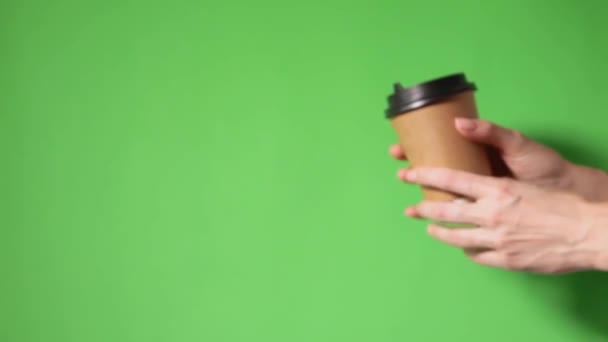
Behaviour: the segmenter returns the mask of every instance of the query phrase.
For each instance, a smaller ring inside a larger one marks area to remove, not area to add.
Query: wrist
[[[608,271],[608,203],[592,203],[588,202],[584,205],[583,214],[583,223],[585,227],[585,238],[582,244],[583,249],[589,257],[586,268],[603,271]]]
[[[592,202],[599,202],[608,199],[608,192],[603,191],[608,188],[608,178],[603,171],[580,165],[568,162],[566,166],[564,175],[562,181],[562,188],[570,192],[575,193]]]

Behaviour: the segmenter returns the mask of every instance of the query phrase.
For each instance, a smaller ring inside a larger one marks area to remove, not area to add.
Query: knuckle
[[[418,205],[418,210],[423,216],[438,217],[443,217],[444,213],[444,209],[443,209],[441,204],[439,203],[427,202],[423,202]]]
[[[465,216],[463,212],[463,210],[461,206],[457,205],[446,205],[444,211],[445,209],[445,214],[451,217],[460,217]]]
[[[494,243],[494,248],[497,249],[501,249],[505,248],[506,244],[507,244],[504,237],[498,237]]]
[[[490,227],[497,227],[501,225],[504,221],[504,215],[503,215],[501,210],[495,210],[491,212],[490,212],[487,218],[487,220],[486,224]]]
[[[464,245],[481,246],[485,246],[486,244],[484,239],[478,237],[472,236],[471,237],[467,236],[462,236],[461,239],[461,243]]]
[[[513,193],[513,182],[507,179],[501,179],[498,184],[497,189],[497,195],[500,197],[508,197],[512,195]]]
[[[420,202],[416,207],[416,209],[420,215],[424,216],[428,215],[429,211],[429,204],[426,202]]]
[[[448,213],[448,208],[444,205],[438,204],[432,207],[434,208],[432,210],[435,217],[442,219],[446,218]]]
[[[511,130],[512,140],[515,146],[522,146],[526,141],[527,140],[524,134],[520,132],[515,130]]]
[[[499,250],[502,249],[506,249],[504,248],[508,247],[509,243],[508,239],[503,235],[499,235],[496,239],[495,242],[494,247]]]
[[[483,120],[479,120],[478,124],[478,128],[479,132],[483,135],[490,135],[496,132],[497,127],[493,124],[490,122]]]
[[[456,180],[455,174],[453,172],[449,172],[446,170],[441,170],[436,174],[438,182],[444,186],[448,186],[453,184]]]
[[[517,255],[507,254],[504,258],[504,265],[506,269],[515,271],[524,269],[524,265],[521,260],[521,259],[516,256]]]

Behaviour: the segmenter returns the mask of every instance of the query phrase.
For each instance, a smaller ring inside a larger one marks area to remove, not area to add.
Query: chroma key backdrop
[[[477,84],[480,116],[519,130],[555,148],[574,161],[608,169],[607,143],[608,41],[608,3],[601,1],[497,0],[493,1],[315,0],[304,1],[4,0],[0,5],[0,340],[4,342],[347,342],[432,341],[503,342],[522,341],[608,341],[608,275],[585,273],[562,276],[536,276],[482,267],[471,263],[459,250],[432,240],[425,232],[426,223],[403,217],[403,208],[422,199],[419,189],[397,181],[396,170],[406,164],[390,159],[387,148],[397,137],[384,116],[386,97],[397,80],[407,85],[460,71]]]

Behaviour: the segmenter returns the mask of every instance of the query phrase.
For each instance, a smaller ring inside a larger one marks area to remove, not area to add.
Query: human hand
[[[426,201],[406,209],[407,216],[430,219],[436,221],[474,224],[477,228],[446,228],[436,224],[429,225],[427,233],[439,240],[463,249],[472,260],[480,264],[508,269],[542,273],[560,273],[599,268],[598,260],[604,260],[608,243],[607,230],[597,229],[598,207],[572,194],[550,191],[528,184],[510,179],[481,176],[456,170],[432,168],[401,169],[399,176],[405,181],[460,194],[472,199],[474,203]]]
[[[484,120],[461,118],[457,118],[455,122],[457,131],[464,137],[472,141],[494,147],[515,179],[539,186],[547,189],[558,190],[570,190],[572,182],[570,169],[571,164],[554,150],[534,141],[517,131],[505,128]],[[400,146],[396,144],[391,146],[390,153],[393,157],[402,160],[407,159]]]

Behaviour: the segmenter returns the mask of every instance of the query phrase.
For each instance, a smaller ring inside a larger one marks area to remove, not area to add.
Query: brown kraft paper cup
[[[395,85],[395,94],[388,98],[391,106],[386,112],[399,138],[400,144],[413,167],[440,167],[465,171],[483,175],[492,175],[491,167],[485,147],[467,140],[457,132],[454,122],[456,117],[474,118],[478,117],[474,96],[475,85],[467,82],[464,74],[457,74],[417,85],[407,89],[402,88],[399,84]],[[451,201],[462,197],[458,195],[423,186],[424,199],[438,201]]]

